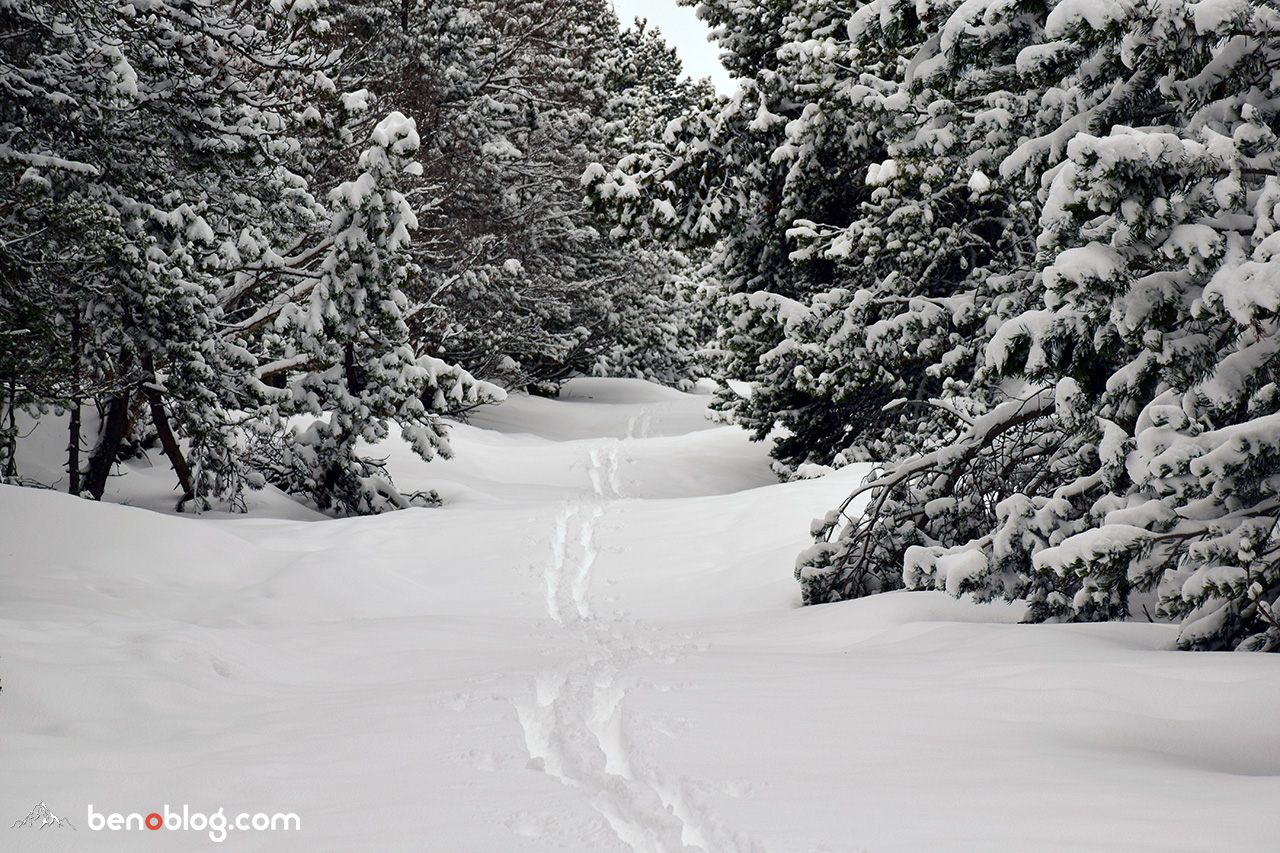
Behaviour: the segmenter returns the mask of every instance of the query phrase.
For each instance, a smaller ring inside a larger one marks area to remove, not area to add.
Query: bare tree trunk
[[[131,407],[128,422],[123,441],[128,442],[134,441],[134,431],[137,426],[139,418],[144,410],[149,408],[148,401],[145,395],[140,394],[135,397]]]
[[[7,437],[0,448],[7,453],[3,474],[4,478],[16,478],[17,474],[16,463],[16,441],[17,437],[16,418],[16,375],[10,375],[8,385],[9,396],[7,410],[8,427],[7,431]]]
[[[69,494],[76,495],[80,494],[80,455],[81,427],[81,402],[78,396],[72,399],[69,430],[68,459],[67,466],[69,481],[68,490]]]
[[[164,408],[160,391],[153,381],[144,385],[144,393],[147,398],[152,416],[163,450],[170,461],[183,491],[183,502],[194,498],[194,487],[191,469],[182,453],[178,442],[173,432],[166,412]]]
[[[81,325],[78,307],[73,317],[71,346],[72,352],[72,392],[69,431],[68,458],[67,466],[69,481],[68,490],[71,495],[80,495],[80,487],[81,395],[82,380],[81,373]]]
[[[110,400],[98,441],[91,454],[83,488],[90,493],[94,499],[100,500],[103,494],[118,452],[128,426],[132,391],[125,391]]]

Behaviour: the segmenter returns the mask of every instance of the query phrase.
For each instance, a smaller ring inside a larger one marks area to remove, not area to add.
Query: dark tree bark
[[[183,491],[182,503],[194,497],[194,486],[190,467],[182,453],[178,442],[173,432],[166,413],[159,388],[152,381],[144,385],[144,390],[163,451],[169,459]]]
[[[88,468],[85,478],[84,487],[96,501],[101,499],[129,423],[130,406],[133,395],[132,391],[125,391],[112,398],[108,403],[106,416],[96,445],[90,456]]]
[[[6,457],[3,475],[7,478],[16,478],[17,474],[16,463],[16,438],[17,434],[16,421],[17,381],[15,375],[10,375],[8,383],[9,398],[7,408],[8,430],[8,437],[0,445],[0,449],[6,453]]]
[[[142,391],[147,401],[162,448],[178,478],[183,494],[179,506],[194,497],[194,486],[191,469],[181,451],[163,404],[163,397],[156,379],[154,364],[148,355],[142,359],[142,363],[147,379],[142,385]]]
[[[344,352],[344,373],[348,391],[353,395],[361,394],[367,384],[361,375],[355,361],[354,342],[347,341]]]
[[[69,429],[68,460],[67,464],[69,480],[68,492],[73,495],[78,495],[80,491],[80,448],[81,432],[80,399],[76,396],[71,403],[71,408]]]
[[[68,458],[67,466],[69,481],[68,492],[73,495],[79,495],[81,482],[80,461],[81,421],[81,389],[82,385],[81,368],[81,324],[78,308],[72,320],[72,392],[69,431]]]

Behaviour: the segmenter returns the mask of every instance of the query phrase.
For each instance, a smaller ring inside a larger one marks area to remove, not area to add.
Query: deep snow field
[[[553,851],[776,853],[831,851],[1280,851],[1280,655],[1174,653],[1172,627],[1147,624],[1018,626],[1016,607],[975,605],[939,594],[907,593],[804,609],[791,570],[812,518],[837,504],[866,471],[850,468],[817,480],[778,485],[762,446],[704,419],[705,398],[628,380],[575,380],[559,400],[515,398],[453,429],[456,460],[424,464],[393,444],[391,467],[402,490],[437,488],[446,505],[367,518],[328,521],[277,494],[254,495],[249,516],[173,516],[168,465],[131,464],[104,505],[33,489],[0,489],[0,850]],[[231,831],[220,845],[202,831],[94,831],[85,824],[88,806],[102,812],[297,813],[301,831]],[[41,801],[76,827],[9,828]]]

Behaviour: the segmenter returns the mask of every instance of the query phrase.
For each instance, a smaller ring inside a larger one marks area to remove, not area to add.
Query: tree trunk
[[[88,470],[85,477],[84,488],[96,501],[101,499],[128,425],[132,391],[125,391],[110,400],[98,441],[90,456]]]
[[[68,474],[69,478],[68,493],[77,496],[80,492],[80,459],[81,421],[81,402],[78,396],[72,399],[70,416],[68,454]]]
[[[81,325],[78,307],[72,321],[72,390],[69,431],[68,458],[67,468],[69,480],[68,491],[71,495],[79,495],[81,482],[80,461],[81,421]]]
[[[355,353],[354,342],[348,341],[345,346],[344,355],[344,371],[348,392],[353,396],[358,396],[364,389],[366,384],[363,380],[355,360]]]
[[[144,356],[142,363],[147,379],[142,386],[142,391],[147,400],[162,448],[171,463],[184,494],[179,506],[194,497],[194,487],[191,469],[182,453],[164,408],[161,390],[157,382],[154,364],[149,356]]]
[[[195,495],[191,469],[182,453],[178,442],[173,432],[164,408],[159,388],[151,381],[144,385],[144,393],[147,398],[154,423],[164,452],[169,459],[178,479],[183,492],[182,502],[192,499]]]
[[[17,478],[16,461],[16,442],[17,438],[16,415],[16,375],[10,375],[8,385],[9,396],[7,410],[8,428],[0,438],[0,449],[7,453],[3,472],[3,476],[7,479]]]
[[[128,422],[123,440],[125,443],[131,443],[135,441],[134,436],[134,432],[137,426],[138,420],[141,415],[143,410],[149,408],[148,401],[145,395],[140,394],[134,398],[130,411]]]

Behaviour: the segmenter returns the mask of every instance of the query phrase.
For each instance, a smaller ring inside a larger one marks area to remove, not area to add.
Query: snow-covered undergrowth
[[[323,520],[275,495],[258,496],[251,517],[177,517],[38,490],[0,489],[0,849],[201,849],[214,842],[195,830],[163,841],[84,826],[86,811],[148,814],[169,806],[202,812],[299,814],[302,831],[228,832],[227,849],[331,851],[804,851],[1264,851],[1280,843],[1279,662],[1275,656],[1173,653],[1174,627],[1148,624],[1018,625],[1016,609],[956,601],[940,593],[897,593],[802,610],[790,568],[814,516],[840,500],[864,472],[851,468],[814,480],[777,485],[763,448],[701,417],[706,399],[624,380],[572,382],[562,400],[514,399],[452,430],[457,459],[425,465],[399,444],[387,447],[401,489],[436,488],[446,505],[361,519]],[[169,472],[158,463],[114,481],[114,500],[165,507]],[[41,801],[78,828],[7,829]]]

